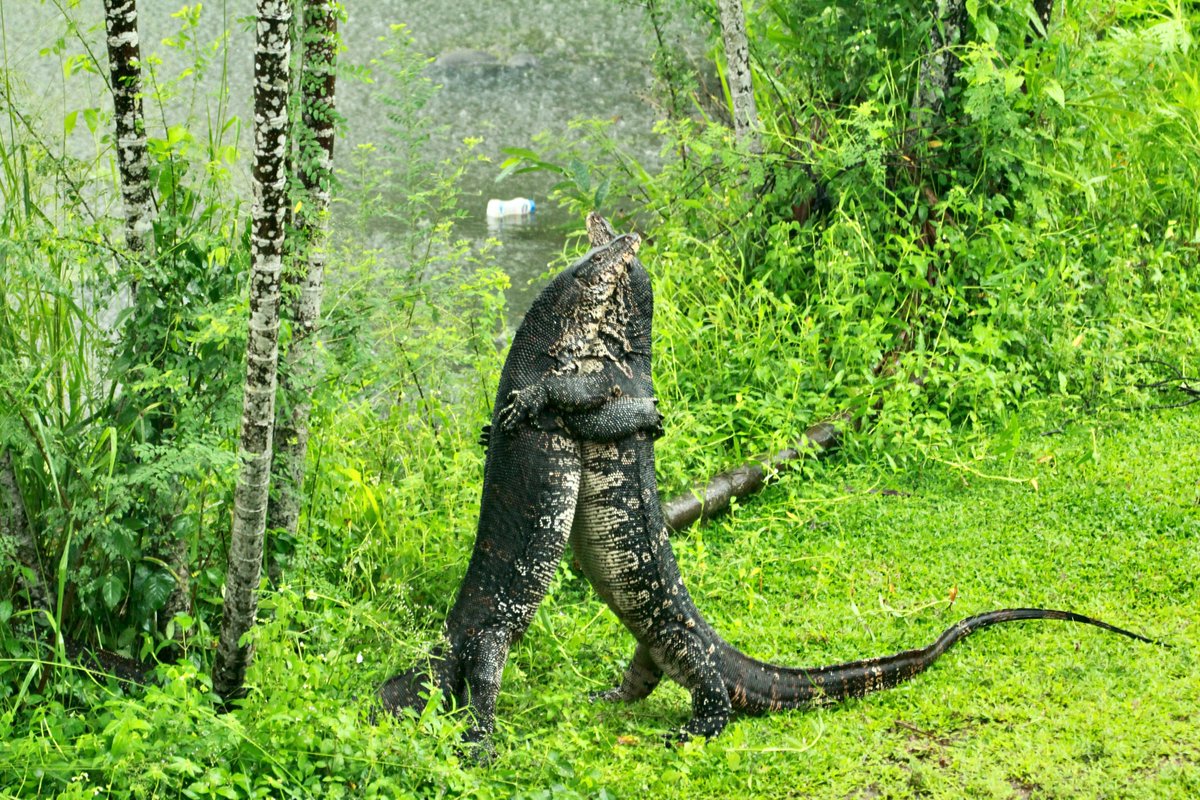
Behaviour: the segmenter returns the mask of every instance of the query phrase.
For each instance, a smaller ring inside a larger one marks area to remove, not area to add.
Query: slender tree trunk
[[[923,137],[924,131],[935,125],[941,119],[946,93],[954,79],[961,63],[953,51],[963,41],[967,19],[965,0],[936,0],[934,25],[930,33],[930,47],[920,65],[914,99],[910,112],[909,129],[904,139],[904,151],[909,154]]]
[[[155,213],[149,176],[147,144],[141,95],[140,48],[135,0],[104,0],[111,87],[114,103],[118,166],[125,213],[127,247],[137,257],[152,258],[154,254],[153,221]]]
[[[732,100],[735,137],[738,143],[752,153],[761,154],[762,145],[759,133],[759,122],[754,97],[744,13],[741,0],[718,0],[721,28],[726,56],[728,82]]]
[[[136,0],[104,0],[111,89],[113,95],[118,169],[125,214],[126,244],[139,267],[130,287],[136,299],[138,288],[144,286],[146,268],[155,255],[153,224],[156,216],[148,166],[149,161],[143,109],[139,34]],[[160,555],[172,568],[176,584],[159,616],[168,621],[177,614],[191,612],[190,574],[187,540],[177,536]],[[163,537],[171,536],[170,527],[175,517],[170,497],[151,497],[146,502],[160,510],[157,516]],[[164,423],[159,413],[150,418],[157,439],[161,438]]]
[[[214,690],[227,702],[244,694],[244,676],[252,658],[252,645],[241,641],[255,623],[269,488],[278,356],[279,304],[285,217],[287,206],[286,180],[291,0],[257,0],[256,46],[254,60],[255,157],[252,174],[254,193],[251,235],[252,246],[249,297],[250,311],[244,403],[240,440],[240,468],[235,494],[221,631],[213,677]]]
[[[22,584],[27,592],[33,608],[53,615],[53,604],[43,570],[35,537],[28,519],[27,510],[17,482],[15,468],[9,451],[5,448],[0,454],[0,538],[12,541],[17,561],[26,571],[22,578]]]
[[[305,193],[297,227],[299,256],[306,268],[294,274],[297,292],[292,310],[292,340],[280,370],[281,403],[277,410],[271,499],[268,508],[267,529],[282,537],[269,560],[269,576],[272,586],[280,583],[286,555],[297,529],[305,470],[312,393],[320,372],[315,336],[320,318],[325,266],[328,253],[328,220],[336,126],[335,104],[338,6],[333,0],[305,0],[301,84],[303,117],[299,132],[298,174]]]

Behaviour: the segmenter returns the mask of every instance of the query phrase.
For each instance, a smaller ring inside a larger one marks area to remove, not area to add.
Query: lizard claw
[[[601,691],[588,692],[588,701],[592,703],[609,702],[620,702],[625,699],[619,687],[610,689]]]
[[[497,421],[503,431],[511,431],[524,419],[535,416],[546,403],[545,391],[542,387],[535,385],[521,390],[513,390],[508,397],[508,404],[497,412]]]
[[[514,391],[508,395],[508,404],[498,411],[497,416],[497,423],[500,429],[507,431],[512,429],[520,420],[522,415],[519,406],[520,392]]]

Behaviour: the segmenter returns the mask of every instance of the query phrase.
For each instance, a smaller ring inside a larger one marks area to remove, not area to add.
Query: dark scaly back
[[[649,274],[640,260],[634,256],[629,265],[619,315],[614,319],[624,324],[620,339],[624,346],[619,367],[613,376],[622,393],[621,397],[598,410],[570,414],[562,417],[568,432],[579,440],[608,442],[617,438],[611,434],[615,421],[622,421],[622,407],[628,407],[627,415],[644,414],[644,409],[656,405],[652,376],[652,362],[653,292]],[[618,238],[612,226],[596,212],[590,212],[585,223],[590,242],[595,247],[603,247]],[[661,424],[651,428],[639,427],[654,439],[662,434]]]
[[[563,551],[573,517],[580,470],[579,444],[565,435],[555,417],[558,404],[568,408],[597,406],[611,398],[606,373],[589,383],[571,373],[574,359],[607,357],[607,363],[619,364],[624,347],[610,333],[624,327],[620,316],[628,286],[627,268],[641,240],[631,235],[594,249],[561,273],[539,294],[516,334],[502,373],[488,438],[479,522],[470,563],[444,628],[443,640],[422,663],[384,683],[378,694],[386,710],[424,707],[427,678],[450,698],[475,706],[477,725],[469,738],[482,739],[491,730],[496,696],[508,646],[525,631],[550,582]],[[510,414],[514,397],[535,397],[537,403],[519,406],[533,418]]]
[[[625,348],[613,330],[622,326],[625,312],[621,307],[627,295],[629,262],[624,255],[630,250],[635,251],[640,241],[634,234],[610,239],[602,245],[593,248],[569,267],[558,274],[536,298],[516,332],[498,384],[492,420],[505,405],[510,394],[536,383],[549,373],[561,372],[572,367],[573,362],[590,355],[597,355],[618,362]],[[599,335],[590,344],[580,331],[595,326]]]
[[[530,423],[506,428],[498,419],[510,396],[544,380],[549,375],[569,371],[584,353],[601,353],[622,347],[606,333],[627,289],[630,258],[640,241],[635,237],[620,237],[590,251],[558,275],[539,294],[516,331],[500,379],[491,423],[485,434],[488,440],[480,513],[475,546],[455,604],[447,620],[448,636],[469,639],[498,618],[520,636],[545,592],[565,546],[565,536],[557,539],[532,534],[549,514],[563,518],[551,524],[555,530],[569,530],[578,483],[579,446],[562,431],[555,408],[544,407]]]

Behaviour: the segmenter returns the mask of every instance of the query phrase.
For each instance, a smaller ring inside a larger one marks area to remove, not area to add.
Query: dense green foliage
[[[696,103],[677,54],[663,52],[665,168],[651,175],[607,137],[605,123],[579,122],[513,154],[506,168],[553,170],[562,202],[628,219],[653,236],[642,252],[656,285],[655,379],[669,431],[658,447],[660,480],[667,492],[790,439],[811,421],[848,409],[862,421],[840,461],[791,471],[766,496],[676,543],[684,574],[714,625],[748,653],[789,663],[825,663],[923,645],[958,616],[1009,604],[1067,607],[1171,640],[1169,652],[1051,623],[981,633],[908,688],[822,711],[738,722],[717,742],[666,751],[657,736],[685,715],[685,696],[673,687],[630,709],[593,708],[583,698],[615,677],[631,645],[588,588],[565,569],[506,672],[494,769],[462,769],[454,750],[463,719],[437,712],[371,727],[362,716],[375,685],[416,658],[436,635],[469,554],[483,460],[476,435],[489,413],[501,357],[505,279],[482,252],[454,238],[455,180],[472,153],[442,165],[423,157],[427,84],[401,30],[372,67],[348,68],[343,79],[374,76],[393,127],[382,141],[337,153],[342,180],[323,334],[326,378],[316,392],[304,518],[285,587],[264,595],[251,695],[234,715],[216,714],[207,676],[220,605],[245,334],[246,204],[235,177],[246,145],[221,99],[188,117],[201,77],[223,67],[221,44],[199,42],[196,8],[179,15],[180,33],[163,44],[190,53],[190,68],[174,75],[151,59],[150,134],[157,205],[156,260],[141,266],[124,255],[111,162],[111,113],[101,106],[33,120],[21,110],[32,91],[6,63],[0,157],[0,446],[10,449],[56,605],[51,629],[140,658],[162,651],[161,684],[131,694],[65,662],[62,646],[39,644],[13,568],[1,572],[0,796],[632,796],[637,794],[988,797],[1077,796],[1186,797],[1200,793],[1200,752],[1196,750],[1197,552],[1196,414],[1153,408],[1186,399],[1145,384],[1195,370],[1200,232],[1200,67],[1189,9],[1178,3],[1083,4],[1056,11],[1046,37],[1030,25],[1030,5],[968,2],[969,32],[943,112],[906,147],[933,4],[898,1],[840,6],[794,1],[752,5],[749,25],[767,155],[750,160]],[[158,619],[175,581],[163,550],[182,536],[192,572],[193,616]],[[100,67],[70,30],[46,49],[68,80],[95,80]],[[656,4],[649,25],[688,10]],[[128,303],[131,282],[154,286]],[[694,25],[714,12],[697,2]]]

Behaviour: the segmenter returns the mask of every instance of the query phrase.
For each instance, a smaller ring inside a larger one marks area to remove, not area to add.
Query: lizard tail
[[[1166,647],[1168,645],[1093,618],[1067,611],[1033,608],[1017,608],[991,611],[961,620],[946,630],[930,646],[905,651],[892,655],[806,669],[782,667],[751,659],[727,644],[722,659],[731,701],[734,708],[745,712],[756,713],[832,703],[895,687],[927,669],[959,640],[984,627],[1005,622],[1036,619],[1055,619],[1094,626],[1137,640]]]

